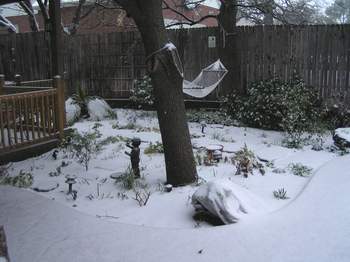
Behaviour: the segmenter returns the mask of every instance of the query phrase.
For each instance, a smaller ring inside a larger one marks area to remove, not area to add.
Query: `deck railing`
[[[11,91],[17,90],[18,86],[5,86],[3,76],[0,76],[0,146],[1,150],[9,150],[32,144],[38,143],[59,137],[63,137],[65,122],[64,93],[64,82],[59,76],[55,77],[50,87],[37,87],[34,82],[30,89],[23,90],[20,93]],[[40,90],[38,91],[31,91],[33,90]]]

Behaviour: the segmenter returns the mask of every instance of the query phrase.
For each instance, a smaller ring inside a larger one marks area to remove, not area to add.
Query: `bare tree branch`
[[[31,0],[25,0],[27,1],[23,1],[19,2],[20,5],[23,9],[28,15],[29,16],[29,20],[32,31],[37,32],[39,31],[39,26],[36,19],[32,5],[30,1]]]
[[[16,27],[14,26],[12,22],[7,19],[7,18],[2,15],[0,15],[0,26],[2,26],[6,28],[7,28],[8,31],[13,33],[17,33],[18,32]]]

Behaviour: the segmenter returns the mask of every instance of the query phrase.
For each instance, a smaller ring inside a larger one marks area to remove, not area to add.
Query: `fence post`
[[[58,75],[56,76],[55,76],[53,80],[53,85],[55,89],[56,87],[57,93],[57,109],[56,107],[57,112],[56,112],[58,124],[59,138],[63,140],[64,135],[65,119],[66,119],[65,114],[66,114],[65,109],[65,91],[64,82],[61,77]]]
[[[4,94],[4,82],[5,84],[4,77],[5,79],[4,75],[0,75],[0,95]]]

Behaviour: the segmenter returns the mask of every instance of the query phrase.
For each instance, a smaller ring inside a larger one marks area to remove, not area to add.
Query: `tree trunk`
[[[245,89],[241,81],[240,54],[238,47],[238,40],[236,27],[237,5],[237,0],[226,0],[221,3],[220,12],[218,18],[220,29],[221,36],[220,43],[219,55],[221,60],[225,66],[228,70],[228,74],[226,76],[223,81],[223,94],[229,94],[233,91],[239,94],[245,94]]]
[[[133,18],[141,34],[148,59],[148,65],[152,82],[155,97],[160,129],[164,148],[167,182],[175,186],[179,186],[191,183],[196,181],[197,177],[195,162],[185,113],[185,108],[182,89],[182,78],[178,72],[168,50],[159,51],[164,47],[168,40],[163,18],[161,4],[162,0],[129,0],[123,5],[122,1],[119,2]]]

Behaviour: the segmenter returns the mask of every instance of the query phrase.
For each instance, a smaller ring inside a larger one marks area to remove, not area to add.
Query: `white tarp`
[[[68,98],[65,103],[66,115],[66,120],[68,124],[68,125],[72,125],[73,123],[79,119],[81,113],[81,109],[79,105],[77,103],[76,104],[72,98]]]
[[[98,121],[103,120],[114,115],[114,113],[112,109],[103,99],[99,98],[94,98],[90,100],[89,100],[87,104],[88,112],[89,112],[90,120],[94,121]]]
[[[223,79],[228,71],[219,59],[215,62],[202,70],[200,74],[191,82],[183,79],[183,92],[188,95],[198,98],[203,98],[210,94],[219,84]]]
[[[205,209],[213,215],[218,217],[226,224],[234,223],[241,219],[245,216],[252,213],[261,213],[266,211],[266,206],[260,199],[251,192],[227,179],[220,179],[212,181],[200,186],[192,196],[192,204],[197,209]]]

